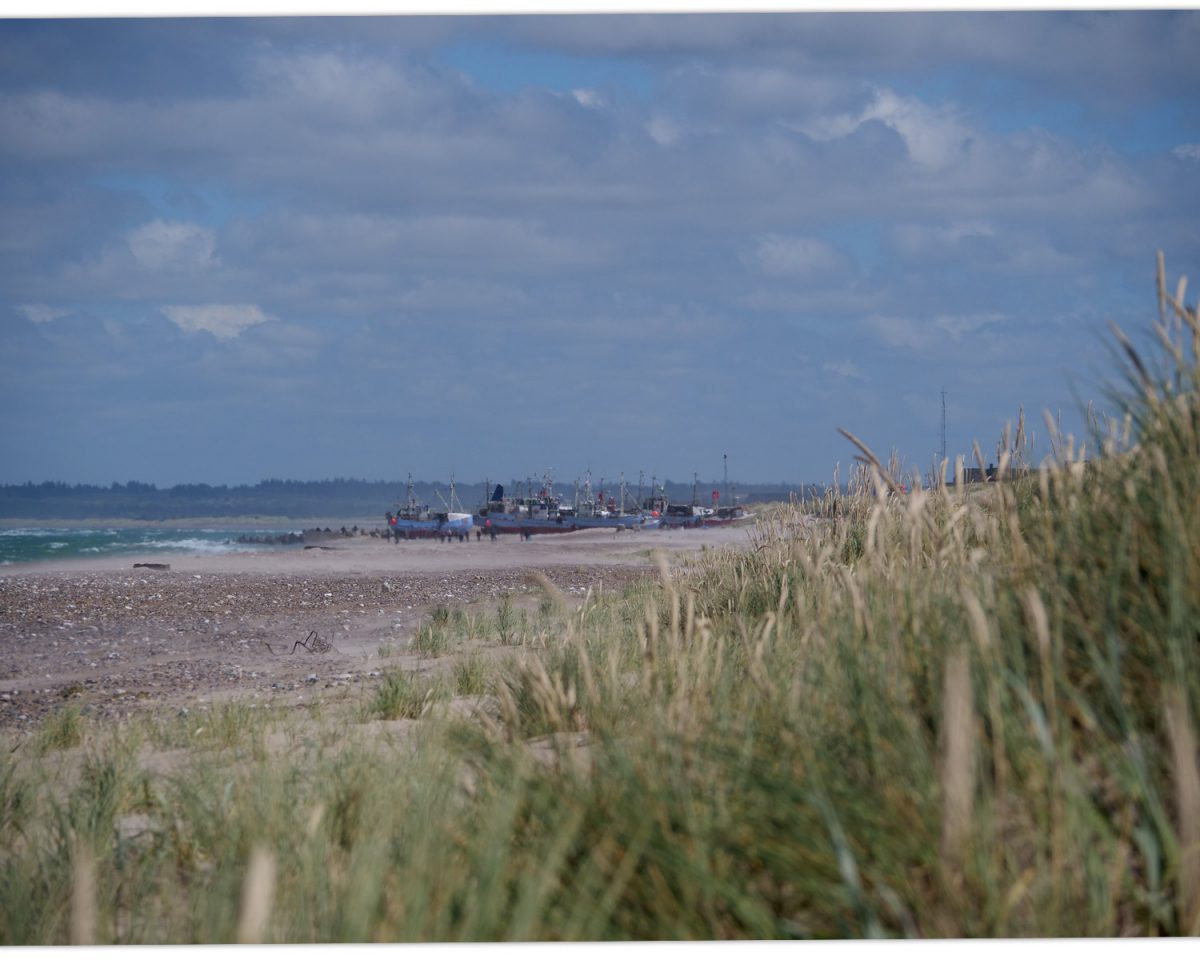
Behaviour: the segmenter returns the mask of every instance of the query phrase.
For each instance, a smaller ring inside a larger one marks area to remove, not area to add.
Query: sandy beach
[[[149,707],[177,709],[234,698],[301,706],[370,682],[387,666],[426,671],[446,668],[440,661],[422,661],[406,652],[415,628],[438,605],[490,612],[503,594],[530,592],[524,603],[536,606],[539,594],[530,587],[530,573],[539,570],[571,598],[593,590],[619,589],[632,580],[658,575],[649,553],[658,548],[674,559],[702,549],[744,549],[754,526],[642,532],[583,531],[521,539],[511,535],[465,542],[407,541],[398,544],[369,537],[337,539],[310,549],[185,556],[125,556],[7,566],[0,576],[0,729],[33,728],[51,708],[82,699],[89,714],[115,720]],[[315,653],[295,644],[312,636],[320,638]],[[170,563],[169,571],[133,566],[142,563]]]

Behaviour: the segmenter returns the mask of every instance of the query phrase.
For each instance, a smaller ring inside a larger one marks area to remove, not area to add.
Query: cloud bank
[[[836,426],[925,464],[939,440],[940,388],[947,387],[950,445],[982,444],[1019,406],[1072,410],[1073,390],[1098,397],[1107,317],[1135,330],[1153,311],[1153,258],[1161,247],[1172,270],[1195,275],[1200,259],[1195,233],[1200,17],[1191,12],[856,14],[37,21],[0,23],[0,404],[1,480],[253,482],[265,476],[510,476],[586,469],[680,477],[721,469],[723,453],[746,480],[823,480],[846,454]]]

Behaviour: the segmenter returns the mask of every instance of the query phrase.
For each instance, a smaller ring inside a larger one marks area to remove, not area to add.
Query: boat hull
[[[730,525],[750,518],[750,513],[742,516],[732,517],[703,516],[699,517],[673,516],[663,517],[662,524],[664,528],[673,529],[693,529],[707,527]]]
[[[456,516],[446,520],[412,520],[401,518],[393,518],[389,524],[389,529],[402,537],[413,538],[423,538],[439,536],[456,536],[470,534],[473,524],[472,514]]]
[[[573,517],[541,518],[517,517],[507,513],[488,513],[475,515],[475,525],[487,529],[489,525],[499,533],[564,533],[587,529],[614,529],[619,528],[645,530],[658,529],[661,521],[657,518],[629,515],[621,517],[595,518]]]

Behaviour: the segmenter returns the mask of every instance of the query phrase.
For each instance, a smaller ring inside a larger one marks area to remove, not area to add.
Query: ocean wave
[[[220,554],[246,552],[259,552],[265,549],[276,548],[276,545],[255,544],[240,544],[231,539],[219,540],[209,540],[198,538],[181,538],[165,540],[147,540],[136,545],[137,547],[170,551],[185,551],[204,554]]]
[[[91,529],[38,528],[9,528],[0,530],[0,537],[60,537],[66,535],[72,536],[83,535],[95,535],[98,531]],[[102,531],[111,535],[112,531]]]
[[[157,540],[147,540],[138,545],[146,547],[166,550],[189,551],[204,553],[224,553],[231,552],[230,546],[224,542],[208,540],[197,538],[183,538],[179,539]]]
[[[292,545],[236,542],[239,536],[264,535],[270,531],[248,531],[244,528],[226,531],[189,529],[149,530],[114,529],[64,530],[43,530],[36,528],[17,528],[4,532],[4,538],[0,542],[0,562],[10,565],[54,560],[60,561],[68,557],[123,556],[142,554],[190,555],[223,555],[236,553],[265,552],[288,549]]]

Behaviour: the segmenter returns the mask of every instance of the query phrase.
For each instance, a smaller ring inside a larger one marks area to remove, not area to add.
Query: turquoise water
[[[277,530],[190,528],[110,528],[99,525],[93,528],[62,529],[31,526],[0,530],[0,566],[58,560],[139,554],[171,556],[299,549],[301,545],[242,544],[234,542],[241,535],[258,536],[277,535],[287,531]]]

